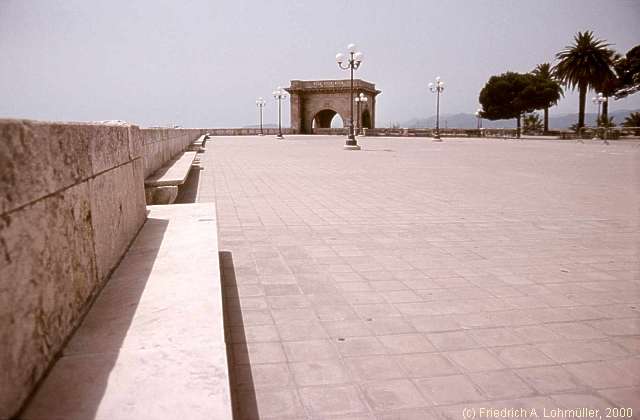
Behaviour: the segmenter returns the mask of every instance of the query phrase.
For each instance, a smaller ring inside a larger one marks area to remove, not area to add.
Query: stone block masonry
[[[0,120],[0,373],[0,420],[15,415],[55,358],[110,275],[145,221],[146,213],[144,190],[144,178],[185,148],[205,130],[195,129],[141,129],[129,124],[55,123],[22,120]]]

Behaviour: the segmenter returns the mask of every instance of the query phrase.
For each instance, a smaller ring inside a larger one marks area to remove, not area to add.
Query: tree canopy
[[[627,52],[625,56],[616,61],[614,65],[615,70],[618,76],[618,82],[614,94],[616,99],[620,99],[637,92],[640,91],[640,44]]]
[[[609,48],[610,44],[601,40],[595,39],[591,31],[578,32],[574,39],[574,44],[567,46],[556,55],[558,62],[553,70],[557,78],[567,86],[573,89],[578,88],[579,92],[579,103],[578,128],[584,127],[584,120],[586,93],[589,88],[599,89],[610,79],[615,77],[612,68],[615,57],[615,52]]]
[[[481,91],[479,97],[482,108],[481,116],[491,120],[502,119],[519,118],[523,113],[545,108],[556,102],[560,98],[557,82],[530,74],[524,74],[512,72],[508,72],[497,76],[492,76]]]

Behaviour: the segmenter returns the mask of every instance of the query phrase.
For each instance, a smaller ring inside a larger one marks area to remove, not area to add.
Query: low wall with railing
[[[58,123],[0,119],[0,373],[0,418],[12,418],[54,360],[145,221],[146,213],[144,178],[195,139],[202,130],[166,129],[142,129],[128,124]]]
[[[522,136],[539,136],[556,137],[559,139],[574,139],[578,138],[589,139],[595,138],[604,139],[620,139],[625,138],[632,139],[640,137],[640,128],[636,127],[614,127],[606,128],[584,127],[578,132],[566,130],[551,130],[547,132],[541,132],[531,133],[524,131],[520,132]],[[513,138],[517,137],[517,130],[512,128],[490,128],[472,129],[446,128],[438,130],[441,137],[478,138]],[[431,128],[376,128],[372,129],[362,129],[358,130],[358,135],[373,137],[377,136],[392,137],[433,137],[436,130]],[[348,135],[348,128],[313,128],[313,134],[320,135]]]
[[[366,129],[358,130],[358,134],[366,136],[404,137],[433,137],[436,130],[429,128],[380,128]],[[516,129],[467,129],[447,128],[439,130],[440,136],[449,137],[516,137]],[[345,135],[349,132],[347,128],[313,128],[313,134],[324,135]]]

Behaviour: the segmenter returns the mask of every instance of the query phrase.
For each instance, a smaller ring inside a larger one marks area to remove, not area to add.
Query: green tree
[[[640,112],[634,112],[627,116],[622,124],[622,126],[627,127],[640,127]],[[640,128],[636,130],[634,130],[634,134],[636,135],[640,135]]]
[[[524,133],[535,133],[540,132],[543,128],[543,122],[540,117],[537,113],[530,113],[523,116],[523,129]]]
[[[619,82],[614,93],[616,99],[620,99],[637,92],[640,91],[640,45],[637,45],[627,52],[625,56],[616,61],[614,66],[617,74]]]
[[[556,81],[549,63],[542,63],[537,66],[532,72],[533,75],[542,79],[549,83],[550,87],[552,82],[553,88],[554,94],[553,94],[556,98],[550,105],[555,105],[560,98],[565,94],[560,84]],[[549,130],[549,126],[548,122],[549,116],[549,106],[543,108],[544,112],[544,116],[543,131],[546,132]]]
[[[601,114],[599,121],[597,122],[597,126],[600,127],[611,128],[616,126],[615,122],[614,121],[614,116],[610,117],[603,114],[602,116]]]
[[[557,99],[557,92],[554,86],[555,82],[542,79],[529,73],[523,74],[512,72],[508,72],[497,76],[492,76],[480,92],[479,101],[482,106],[481,117],[491,120],[515,118],[517,125],[517,136],[520,137],[521,120],[522,114],[547,107]]]
[[[578,88],[579,96],[578,128],[584,127],[585,105],[587,92],[590,87],[596,89],[609,78],[613,77],[612,64],[614,53],[604,41],[595,39],[591,30],[577,33],[574,39],[574,44],[568,46],[556,55],[558,62],[553,70],[559,80],[572,89]]]
[[[607,77],[596,87],[596,91],[603,94],[606,99],[602,104],[602,112],[601,114],[604,120],[607,120],[608,116],[608,107],[610,99],[615,93],[617,89],[619,89],[621,83],[619,75],[616,67],[622,58],[619,54],[615,53],[611,56],[612,64],[614,71]]]

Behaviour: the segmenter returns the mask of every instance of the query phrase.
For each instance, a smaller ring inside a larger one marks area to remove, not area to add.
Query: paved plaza
[[[609,408],[624,407],[640,412],[640,268],[639,264],[640,144],[562,141],[449,139],[437,144],[426,138],[360,138],[363,151],[343,151],[343,137],[291,136],[281,142],[266,137],[217,137],[210,139],[188,196],[199,202],[217,202],[233,394],[238,419],[437,419],[488,418],[488,409],[535,409],[537,417],[567,409],[597,409],[604,419]]]

